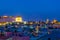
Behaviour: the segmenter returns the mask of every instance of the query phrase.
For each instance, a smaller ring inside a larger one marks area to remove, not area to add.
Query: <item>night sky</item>
[[[0,0],[0,16],[4,15],[13,16],[22,16],[23,18],[23,20],[46,20],[47,18],[51,19],[49,20],[56,19],[60,21],[60,1],[58,0]]]

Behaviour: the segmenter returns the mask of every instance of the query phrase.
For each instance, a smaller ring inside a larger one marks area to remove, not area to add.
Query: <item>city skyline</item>
[[[11,16],[11,15],[16,16],[17,15],[18,16],[22,16],[24,20],[40,20],[40,19],[44,20],[48,18],[48,19],[53,20],[51,19],[56,19],[60,21],[60,8],[59,4],[60,6],[60,2],[56,0],[0,0],[0,16],[6,15]]]

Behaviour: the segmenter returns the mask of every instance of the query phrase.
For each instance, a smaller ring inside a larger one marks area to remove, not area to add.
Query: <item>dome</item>
[[[15,19],[16,22],[22,22],[22,17],[21,16],[17,16]]]

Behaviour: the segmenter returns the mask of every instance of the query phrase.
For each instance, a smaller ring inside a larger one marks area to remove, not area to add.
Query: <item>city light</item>
[[[51,23],[54,24],[52,23],[57,24],[57,20],[54,19]]]
[[[24,24],[27,24],[26,20],[25,22],[24,20]]]
[[[0,27],[2,25],[0,22]]]
[[[23,36],[27,35],[28,36],[30,37],[30,34],[31,36],[39,37],[41,33],[41,35],[44,35],[47,34],[47,35],[49,34],[50,35],[52,31],[49,30],[57,28],[56,29],[59,29],[60,28],[60,22],[57,21],[57,20],[52,20],[51,22],[48,18],[45,23],[45,21],[25,21],[25,20],[22,20],[22,17],[21,16],[12,17],[12,16],[4,16],[2,17],[3,19],[0,19],[2,21],[0,22],[0,28],[2,28],[2,29],[0,29],[1,30],[3,29],[4,32],[14,32],[12,34],[14,34],[14,33],[22,33]],[[8,36],[7,34],[3,34]],[[22,34],[18,35],[19,36]],[[7,18],[8,20],[6,20]],[[9,17],[9,18],[6,17]],[[9,19],[10,18],[10,19]],[[4,20],[5,20],[5,21]],[[16,34],[15,34],[16,35]],[[31,34],[32,34],[32,35]]]
[[[47,25],[49,23],[49,19],[47,19],[46,22]]]
[[[16,17],[15,20],[17,22],[22,22],[22,17]]]
[[[3,18],[7,18],[9,16],[3,16]]]

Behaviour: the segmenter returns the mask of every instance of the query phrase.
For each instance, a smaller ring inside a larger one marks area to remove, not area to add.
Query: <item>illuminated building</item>
[[[27,24],[26,20],[25,22],[24,20],[24,24]]]
[[[0,21],[0,25],[5,25],[9,23],[12,24],[12,22],[22,22],[22,17],[18,16],[17,17],[11,16],[1,16]]]
[[[33,21],[26,21],[27,24],[32,25],[33,23]]]
[[[22,22],[22,17],[18,16],[15,18],[15,22]]]
[[[28,23],[31,24],[33,24],[33,22]]]
[[[0,21],[0,25],[4,25],[8,24],[8,19],[7,21],[8,17],[9,16],[1,16]]]
[[[0,22],[0,26],[3,25],[9,24],[6,22]]]
[[[52,21],[55,23],[58,21],[56,20]]]
[[[0,27],[2,25],[0,22]]]
[[[60,22],[57,23],[60,24]]]
[[[11,22],[15,22],[15,17],[13,16],[9,16],[9,20],[8,20],[11,24]]]
[[[47,25],[49,23],[49,19],[47,19],[46,22]]]
[[[7,18],[9,16],[3,16],[3,18]]]
[[[36,26],[36,30],[35,28],[37,34],[39,31],[39,26]]]
[[[54,19],[52,22],[52,23],[56,24],[57,22],[58,21]]]
[[[3,22],[7,22],[8,20],[8,16],[3,16],[2,19]]]

